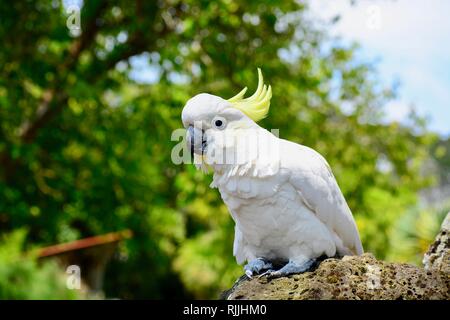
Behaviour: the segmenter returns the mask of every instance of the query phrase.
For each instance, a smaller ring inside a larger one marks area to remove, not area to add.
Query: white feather
[[[233,213],[233,217],[236,222],[236,231],[234,251],[238,263],[260,257],[293,260],[303,260],[307,258],[316,258],[324,254],[328,256],[354,254],[359,254],[363,252],[358,232],[350,210],[325,159],[313,149],[280,139],[280,162],[271,167],[279,166],[278,170],[266,170],[267,163],[253,162],[251,167],[244,175],[238,166],[222,166],[222,173],[214,174],[214,180],[226,204]]]

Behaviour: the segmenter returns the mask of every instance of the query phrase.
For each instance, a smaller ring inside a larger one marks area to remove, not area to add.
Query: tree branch
[[[37,108],[35,117],[32,121],[27,119],[20,127],[19,134],[22,141],[26,143],[32,142],[35,138],[39,129],[43,126],[62,110],[62,107],[67,100],[66,92],[59,91],[61,84],[65,82],[68,72],[75,67],[82,52],[92,44],[99,29],[98,18],[107,7],[107,1],[101,1],[96,3],[97,6],[89,14],[89,19],[80,38],[75,41],[69,49],[69,57],[58,69],[58,73],[53,86],[45,91],[41,101]]]

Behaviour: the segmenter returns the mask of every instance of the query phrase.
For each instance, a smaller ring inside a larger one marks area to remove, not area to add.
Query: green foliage
[[[389,250],[387,258],[393,261],[410,262],[421,266],[423,256],[430,246],[434,241],[436,236],[439,232],[441,225],[445,217],[450,210],[450,203],[448,202],[438,207],[433,207],[421,208],[417,207],[409,210],[394,224],[391,234],[391,246]]]
[[[216,297],[220,291],[230,286],[241,271],[232,257],[233,225],[217,191],[207,188],[211,179],[188,165],[174,166],[170,157],[175,142],[170,141],[172,130],[181,127],[180,113],[187,99],[198,92],[209,92],[229,98],[246,85],[252,90],[256,84],[256,67],[262,67],[267,82],[273,87],[272,107],[268,117],[260,123],[267,128],[279,128],[281,137],[315,148],[328,159],[356,218],[366,250],[375,252],[379,258],[385,257],[390,247],[390,229],[407,208],[415,202],[416,191],[428,183],[419,173],[434,138],[412,122],[411,127],[382,123],[383,106],[396,92],[378,83],[374,66],[357,61],[357,46],[345,46],[327,36],[328,31],[309,19],[307,6],[297,1],[134,1],[84,1],[81,15],[82,35],[75,39],[69,35],[64,7],[57,1],[17,1],[0,3],[0,36],[3,46],[0,52],[0,212],[0,232],[8,232],[25,227],[30,230],[25,245],[46,245],[127,228],[133,230],[135,236],[121,248],[124,259],[110,263],[105,280],[106,296],[125,298],[149,298]],[[148,64],[156,79],[143,84],[135,74],[141,67],[135,60]]]
[[[25,256],[22,250],[26,234],[24,230],[18,229],[11,233],[2,237],[0,248],[0,299],[73,299],[80,298],[76,291],[67,289],[64,275],[54,262],[42,263],[38,264],[34,257],[29,256]]]

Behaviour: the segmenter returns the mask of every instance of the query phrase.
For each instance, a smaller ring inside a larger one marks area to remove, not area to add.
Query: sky
[[[399,97],[386,106],[387,120],[405,121],[412,104],[419,115],[427,117],[429,129],[444,136],[450,136],[450,0],[359,0],[352,6],[349,0],[310,0],[311,14],[320,19],[329,19],[338,14],[342,17],[330,30],[333,35],[338,36],[345,42],[355,41],[361,45],[361,54],[367,62],[375,61],[382,82],[388,84],[400,80]]]

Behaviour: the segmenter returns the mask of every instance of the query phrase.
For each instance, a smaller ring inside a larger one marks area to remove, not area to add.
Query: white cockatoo
[[[262,72],[258,69],[259,82],[255,93],[251,97],[243,98],[247,88],[228,100],[206,93],[198,94],[188,101],[182,110],[182,122],[187,131],[187,142],[197,166],[214,172],[212,186],[217,188],[235,223],[235,235],[233,252],[239,265],[248,262],[244,267],[245,272],[249,277],[263,273],[273,278],[308,271],[319,257],[327,257],[362,254],[363,250],[356,224],[349,208],[327,162],[319,153],[308,147],[279,138],[256,123],[268,114],[271,96],[271,87],[263,84]]]

